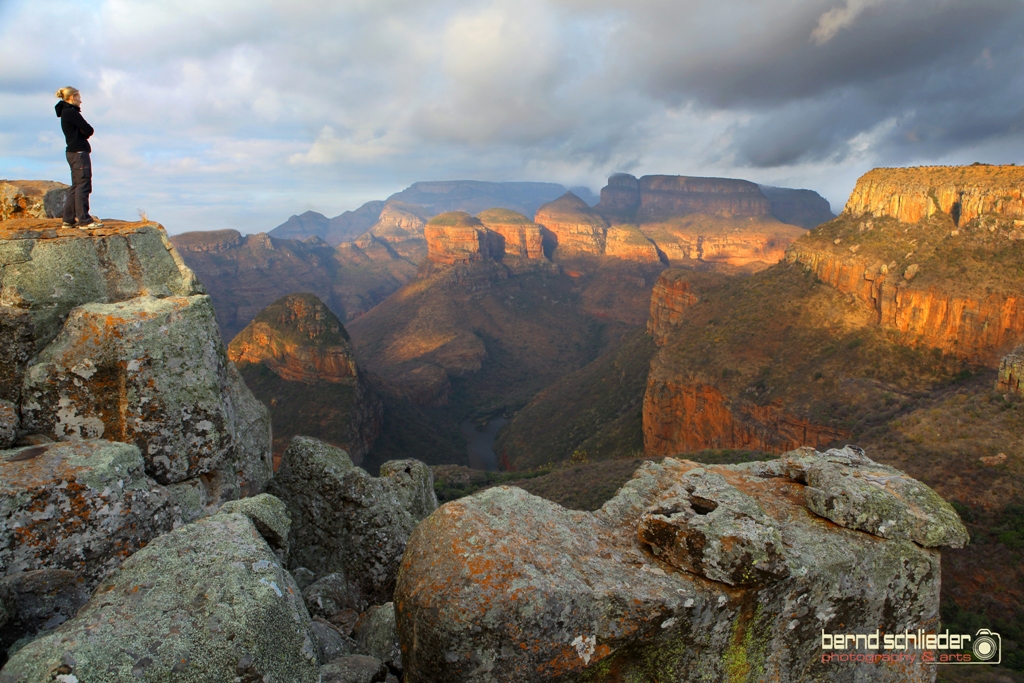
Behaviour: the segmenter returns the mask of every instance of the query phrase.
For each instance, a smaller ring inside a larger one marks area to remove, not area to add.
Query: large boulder
[[[17,651],[0,673],[2,683],[35,683],[43,680],[124,682],[182,680],[192,683],[259,682],[317,683],[319,668],[308,616],[296,585],[247,516],[225,512],[182,527],[158,538],[127,560],[119,571],[103,582],[75,618]]]
[[[351,606],[360,611],[373,604],[381,604],[391,599],[396,574],[407,540],[418,522],[437,507],[430,469],[414,460],[382,465],[382,477],[374,477],[355,465],[344,451],[307,437],[296,437],[283,455],[280,467],[267,489],[286,503],[292,522],[290,563],[294,567],[307,567],[319,577],[338,573],[338,582],[352,586]]]
[[[394,598],[407,683],[446,682],[675,680],[856,681],[864,676],[862,667],[840,667],[822,661],[822,634],[934,630],[938,627],[939,551],[912,541],[963,545],[967,535],[949,505],[936,496],[920,495],[922,485],[893,470],[877,485],[877,496],[839,494],[839,479],[810,474],[816,470],[872,482],[879,467],[852,448],[820,454],[806,448],[773,462],[717,467],[673,459],[644,464],[618,494],[595,513],[572,511],[512,487],[497,487],[444,505],[415,529],[403,559]],[[871,668],[872,681],[932,681],[935,669],[918,658]],[[831,500],[845,501],[836,523],[813,512],[820,495],[797,478],[821,483]],[[898,520],[888,538],[861,531],[879,508],[897,512]],[[863,516],[850,512],[860,499],[870,507]]]
[[[22,395],[22,428],[61,440],[100,437],[136,444],[145,456],[147,473],[164,485],[207,476],[215,502],[260,491],[271,476],[269,415],[266,408],[253,397],[226,356],[209,299],[205,294],[187,297],[140,297],[112,304],[90,303],[71,310],[61,331],[26,371]]]
[[[143,456],[135,445],[97,440],[87,440],[19,448],[0,452],[0,575],[10,576],[30,570],[61,569],[80,573],[92,587],[110,570],[155,537],[170,530],[181,514],[169,492],[145,475]]]
[[[80,573],[63,569],[39,569],[15,573],[0,579],[0,603],[7,595],[10,617],[6,624],[0,623],[0,662],[5,661],[9,649],[34,638],[41,633],[53,630],[76,615],[79,609],[90,599],[91,587]]]

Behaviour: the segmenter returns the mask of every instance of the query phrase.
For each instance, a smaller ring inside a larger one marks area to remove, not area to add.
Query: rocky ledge
[[[571,511],[515,488],[499,487],[445,505],[415,529],[403,559],[394,596],[407,683],[671,680],[861,681],[859,667],[833,667],[821,661],[821,633],[929,630],[938,626],[939,546],[963,547],[969,538],[956,513],[929,488],[892,468],[872,462],[855,446],[823,453],[801,448],[775,461],[713,467],[674,459],[645,464],[611,501],[594,513]],[[875,668],[872,681],[932,681],[935,669],[919,660]]]

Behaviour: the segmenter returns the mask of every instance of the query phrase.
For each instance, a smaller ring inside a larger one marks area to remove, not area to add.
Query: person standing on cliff
[[[60,100],[55,107],[57,117],[61,118],[61,127],[66,139],[66,157],[71,170],[72,182],[64,206],[62,227],[67,228],[77,227],[84,230],[101,227],[101,223],[94,221],[89,212],[89,196],[92,191],[91,147],[88,138],[92,136],[94,131],[81,114],[81,98],[80,91],[71,87],[63,87],[56,91],[55,96]]]

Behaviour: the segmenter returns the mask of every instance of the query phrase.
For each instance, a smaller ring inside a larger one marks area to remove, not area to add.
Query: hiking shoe
[[[63,222],[61,226],[62,229],[72,229],[76,227],[74,223]]]
[[[105,227],[103,223],[99,221],[94,221],[84,224],[79,224],[77,227],[81,230],[88,230]]]

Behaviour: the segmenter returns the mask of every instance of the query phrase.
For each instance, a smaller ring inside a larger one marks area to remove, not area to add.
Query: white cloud
[[[870,8],[884,4],[888,0],[846,0],[843,6],[834,8],[823,14],[811,34],[812,41],[819,46],[828,42],[841,31],[853,25],[861,14]]]

